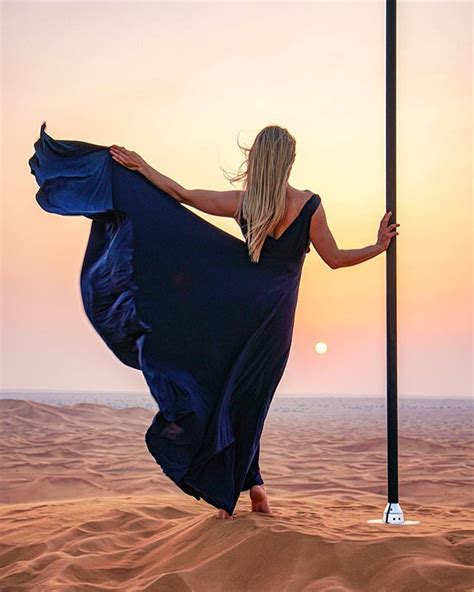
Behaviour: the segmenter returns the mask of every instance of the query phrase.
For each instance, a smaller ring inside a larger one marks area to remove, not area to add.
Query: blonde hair
[[[296,154],[296,140],[286,129],[277,125],[268,125],[259,132],[250,148],[242,146],[236,141],[246,157],[236,174],[228,176],[224,170],[225,177],[232,183],[236,181],[243,181],[243,189],[235,215],[239,219],[244,218],[247,224],[246,240],[251,262],[258,263],[266,237],[278,224],[285,217],[287,204],[286,195],[287,183]],[[242,165],[246,165],[246,169],[241,171]]]

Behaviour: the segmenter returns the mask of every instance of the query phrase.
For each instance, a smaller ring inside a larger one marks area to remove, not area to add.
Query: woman
[[[40,187],[35,198],[44,210],[63,215],[83,215],[93,220],[81,274],[81,291],[86,315],[107,345],[122,362],[142,372],[159,409],[144,437],[149,450],[163,471],[182,491],[217,507],[219,519],[231,519],[241,491],[249,491],[253,511],[271,513],[259,465],[260,439],[267,413],[289,357],[302,265],[312,243],[322,258],[333,269],[363,262],[386,250],[399,225],[389,224],[390,211],[382,218],[375,244],[359,249],[339,250],[328,227],[320,195],[292,187],[288,181],[295,156],[295,140],[285,128],[271,124],[260,131],[247,153],[246,170],[230,180],[243,180],[243,191],[188,190],[151,167],[137,153],[116,145],[108,147],[72,140],[55,140],[45,132],[44,122],[29,165]],[[182,206],[182,202],[210,214],[234,217],[240,225],[245,241],[233,237]]]

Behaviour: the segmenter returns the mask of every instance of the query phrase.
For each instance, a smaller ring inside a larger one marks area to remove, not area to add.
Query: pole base
[[[367,523],[387,524],[392,525],[396,525],[400,526],[405,525],[419,524],[419,521],[405,521],[403,511],[398,503],[392,503],[388,502],[385,508],[382,519],[376,519],[368,520]]]

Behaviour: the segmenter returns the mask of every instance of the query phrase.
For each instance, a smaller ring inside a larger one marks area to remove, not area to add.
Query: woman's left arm
[[[109,149],[113,159],[129,169],[138,171],[155,185],[178,201],[188,204],[202,211],[213,215],[234,217],[237,207],[240,194],[239,190],[217,191],[200,189],[188,190],[172,179],[161,173],[152,167],[137,153],[116,145],[112,145]]]

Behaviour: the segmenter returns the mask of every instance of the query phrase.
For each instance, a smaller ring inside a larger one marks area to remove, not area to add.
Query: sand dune
[[[0,590],[64,591],[115,590],[161,592],[201,591],[336,592],[350,591],[377,592],[463,591],[474,589],[473,549],[472,416],[455,404],[428,413],[414,402],[400,437],[400,494],[406,517],[422,521],[419,525],[399,527],[367,524],[366,519],[380,518],[385,502],[385,446],[383,409],[378,405],[355,406],[349,402],[339,410],[321,403],[315,417],[295,408],[268,417],[261,443],[261,465],[274,516],[251,513],[247,492],[241,495],[233,522],[216,520],[217,509],[182,493],[163,473],[146,449],[144,434],[154,414],[143,408],[118,409],[86,403],[60,407],[29,401],[6,399],[0,402],[2,417],[2,474],[0,519],[2,524]]]

